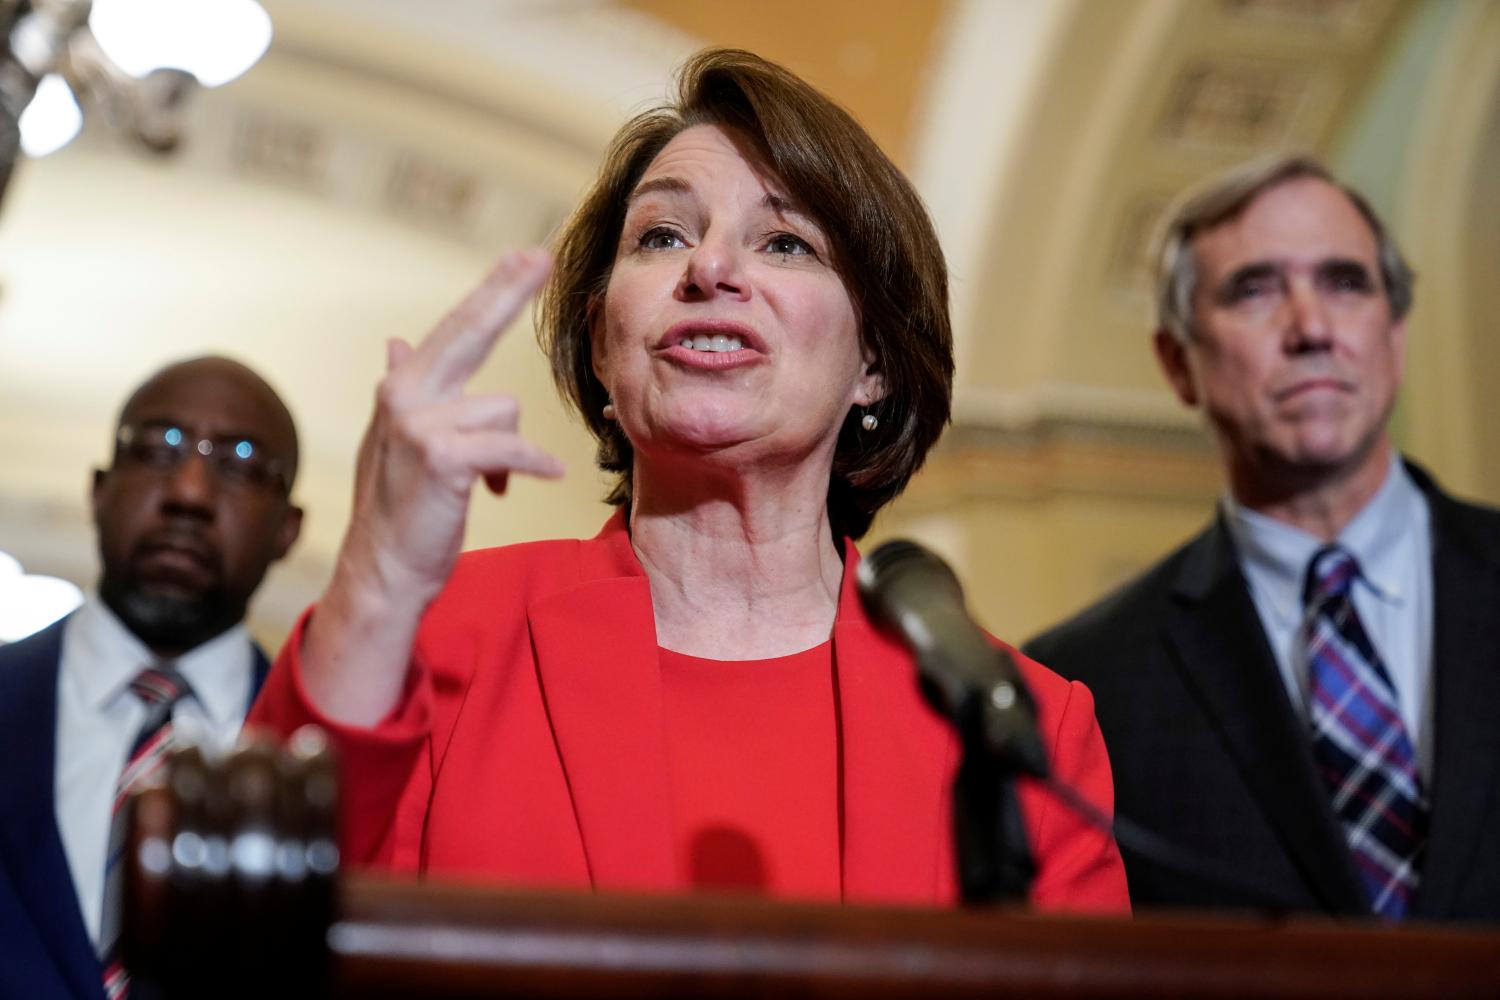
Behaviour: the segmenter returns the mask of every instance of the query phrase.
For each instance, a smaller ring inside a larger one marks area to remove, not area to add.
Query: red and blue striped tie
[[[146,716],[132,745],[126,764],[116,785],[108,846],[104,895],[98,951],[104,966],[104,991],[109,1000],[118,1000],[128,994],[129,981],[120,959],[119,948],[124,867],[122,863],[126,842],[126,816],[123,806],[132,792],[144,785],[159,768],[172,744],[172,713],[177,702],[193,692],[187,681],[171,664],[160,664],[143,670],[131,681],[130,690],[147,708]]]
[[[1308,567],[1305,596],[1308,604],[1309,705],[1314,738],[1314,754],[1354,860],[1356,870],[1376,915],[1395,921],[1405,916],[1420,882],[1420,862],[1426,839],[1428,808],[1411,740],[1401,718],[1393,685],[1353,606],[1350,588],[1360,572],[1355,557],[1337,546],[1328,546],[1315,553]]]

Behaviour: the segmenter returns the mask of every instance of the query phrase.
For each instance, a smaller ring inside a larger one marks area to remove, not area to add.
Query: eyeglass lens
[[[195,438],[179,427],[170,425],[146,425],[138,427],[122,427],[119,436],[120,453],[140,464],[163,470],[177,466],[187,458],[190,448],[198,453],[215,473],[223,478],[256,482],[272,482],[280,476],[279,464],[268,458],[255,442],[245,438],[225,437],[217,438],[211,437]]]

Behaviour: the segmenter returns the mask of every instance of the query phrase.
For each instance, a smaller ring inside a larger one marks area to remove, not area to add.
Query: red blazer
[[[345,818],[342,845],[345,861],[392,870],[538,886],[657,891],[687,890],[676,860],[650,588],[617,512],[595,539],[547,541],[467,553],[421,623],[405,697],[388,718],[369,730],[325,719],[311,704],[301,686],[299,652],[306,617],[289,638],[248,721],[284,734],[311,722],[328,730],[340,755]],[[844,899],[862,902],[945,904],[957,899],[950,829],[950,788],[959,757],[956,739],[920,696],[911,657],[867,620],[853,584],[859,555],[850,542],[832,644],[841,735]],[[1019,793],[1038,869],[1031,900],[1037,907],[1127,911],[1124,869],[1113,838],[1088,826],[1040,786],[1026,782]],[[1108,762],[1088,691],[1015,654],[1038,703],[1039,721],[1056,774],[1109,814],[1114,799]]]

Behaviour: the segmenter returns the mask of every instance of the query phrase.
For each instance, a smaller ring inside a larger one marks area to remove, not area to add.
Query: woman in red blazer
[[[916,470],[948,419],[952,372],[945,266],[928,218],[910,185],[849,116],[792,74],[745,52],[705,51],[683,68],[676,102],[628,122],[611,146],[600,178],[562,235],[540,317],[559,386],[594,434],[618,511],[597,537],[459,554],[470,486],[479,477],[500,493],[510,472],[557,476],[560,464],[519,437],[513,398],[464,395],[466,381],[551,270],[543,252],[512,254],[416,348],[394,341],[360,462],[353,515],[328,592],[289,639],[250,719],[286,732],[312,721],[333,733],[344,768],[346,858],[390,869],[536,885],[645,890],[739,889],[781,897],[932,904],[956,899],[948,796],[959,753],[948,727],[922,703],[911,657],[872,627],[854,593],[855,539]],[[1020,804],[1039,870],[1031,894],[1037,906],[1117,911],[1129,907],[1117,847],[1040,787],[1022,783]],[[1089,692],[1021,658],[1054,772],[1108,813],[1113,794]]]

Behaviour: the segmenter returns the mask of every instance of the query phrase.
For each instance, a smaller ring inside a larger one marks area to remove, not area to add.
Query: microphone
[[[995,645],[968,613],[961,585],[950,567],[937,555],[910,540],[894,540],[877,547],[858,565],[857,586],[866,610],[876,622],[899,637],[916,658],[923,690],[930,703],[964,732],[977,732],[992,753],[1017,771],[1046,779],[1050,768],[1037,731],[1035,703],[1009,653]]]
[[[1219,860],[1186,849],[1119,815],[1110,816],[1065,782],[1050,775],[1036,726],[1035,704],[1008,652],[994,645],[967,612],[960,582],[947,564],[935,554],[911,541],[895,540],[877,547],[860,564],[856,580],[863,605],[876,623],[897,634],[916,657],[924,693],[936,709],[953,721],[966,741],[966,758],[955,785],[955,823],[961,891],[967,904],[1022,899],[1030,879],[1029,859],[1025,854],[1026,836],[1012,797],[1008,805],[985,800],[996,776],[982,764],[965,780],[970,765],[967,741],[976,734],[1000,766],[1044,779],[1050,791],[1091,826],[1115,837],[1121,847],[1149,864],[1207,886],[1231,890],[1276,917],[1297,911],[1299,903],[1261,886]]]

